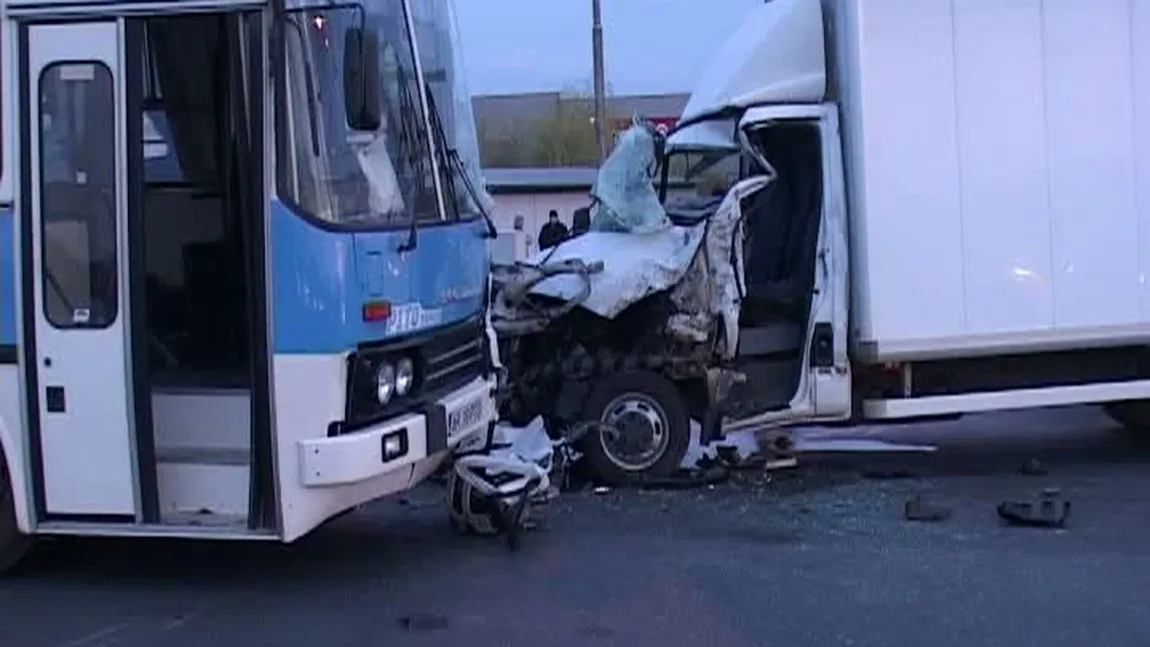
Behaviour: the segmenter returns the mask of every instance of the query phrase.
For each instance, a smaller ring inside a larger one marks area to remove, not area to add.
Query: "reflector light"
[[[390,317],[391,311],[391,304],[388,302],[371,302],[363,305],[362,315],[364,322],[372,322],[383,321]]]

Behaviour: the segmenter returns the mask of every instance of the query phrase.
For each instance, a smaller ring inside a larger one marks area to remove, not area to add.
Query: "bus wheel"
[[[32,538],[21,533],[18,527],[16,518],[14,494],[11,485],[11,481],[3,451],[0,448],[0,575],[16,566],[28,552],[32,545]]]
[[[1129,400],[1109,403],[1104,406],[1105,412],[1114,420],[1130,431],[1142,431],[1150,428],[1150,400]]]
[[[683,398],[674,384],[659,374],[648,371],[628,371],[604,376],[594,386],[584,409],[584,419],[606,423],[600,430],[585,437],[580,444],[594,478],[606,483],[619,485],[669,477],[678,470],[689,446],[690,436],[690,418]]]

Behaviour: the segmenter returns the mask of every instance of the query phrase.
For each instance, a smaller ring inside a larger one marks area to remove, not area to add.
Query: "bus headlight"
[[[396,390],[396,369],[389,363],[385,362],[380,364],[377,369],[375,379],[376,397],[379,405],[386,405],[392,398]]]
[[[398,397],[404,397],[410,393],[415,381],[414,365],[410,358],[405,357],[399,360],[395,373],[395,392]]]

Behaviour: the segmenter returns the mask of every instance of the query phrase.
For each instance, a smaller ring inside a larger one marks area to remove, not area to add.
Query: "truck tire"
[[[1109,403],[1104,406],[1105,412],[1114,420],[1130,431],[1143,431],[1150,428],[1150,400],[1129,400]]]
[[[14,494],[11,485],[11,481],[3,449],[0,447],[0,576],[12,569],[22,560],[32,547],[32,539],[20,532],[16,518]]]
[[[661,375],[648,371],[626,371],[601,377],[592,388],[584,408],[584,419],[605,423],[604,428],[583,438],[579,446],[590,469],[592,478],[605,484],[624,485],[668,477],[678,470],[689,446],[690,436],[690,418],[683,398],[676,386]]]

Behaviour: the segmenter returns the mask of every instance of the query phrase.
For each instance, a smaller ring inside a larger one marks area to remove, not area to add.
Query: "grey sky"
[[[591,75],[591,0],[455,0],[471,92],[477,94],[556,90],[560,89],[589,90]],[[613,92],[621,94],[689,92],[725,38],[737,26],[747,10],[763,0],[602,0],[607,77]]]

